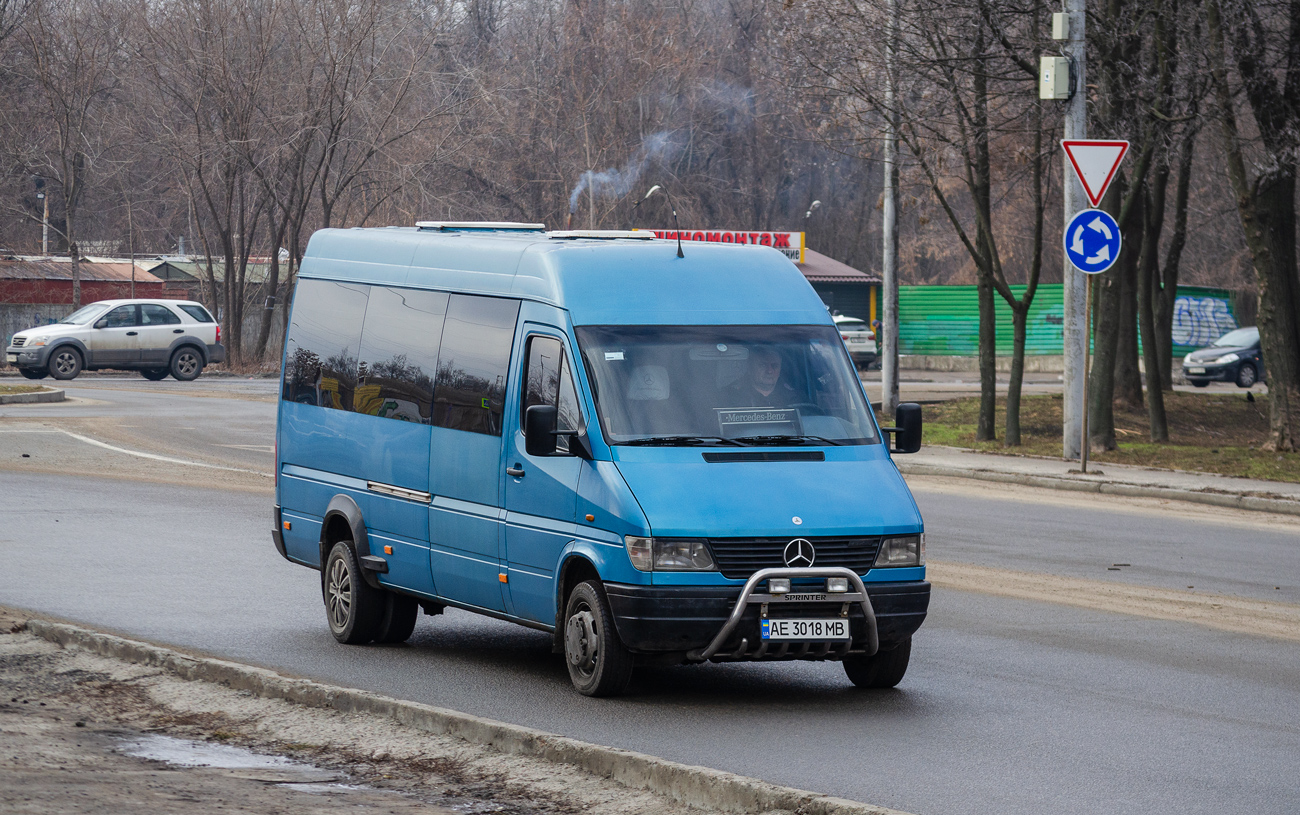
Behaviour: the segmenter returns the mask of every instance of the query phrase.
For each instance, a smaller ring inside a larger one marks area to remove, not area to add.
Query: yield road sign
[[[1119,165],[1126,153],[1130,143],[1124,140],[1062,140],[1061,144],[1075,171],[1083,187],[1092,207],[1098,207],[1105,192],[1112,180]]]
[[[1117,260],[1122,244],[1122,237],[1116,221],[1104,210],[1082,210],[1070,220],[1065,229],[1063,239],[1066,256],[1075,267],[1088,274],[1098,274],[1110,268]]]

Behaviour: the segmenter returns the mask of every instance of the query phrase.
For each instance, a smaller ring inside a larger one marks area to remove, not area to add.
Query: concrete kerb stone
[[[1183,490],[1174,488],[1096,480],[1085,480],[978,469],[957,468],[897,461],[897,466],[902,474],[969,478],[980,480],[1062,490],[1181,501],[1233,508],[1300,516],[1300,502],[1271,497],[1224,492]]]
[[[808,815],[908,815],[899,811],[774,784],[727,772],[677,763],[645,754],[587,743],[558,735],[449,710],[303,679],[286,677],[269,670],[217,659],[191,656],[170,649],[48,620],[31,619],[26,626],[33,634],[64,647],[78,648],[105,656],[164,669],[184,679],[216,683],[264,697],[343,712],[384,716],[417,730],[456,737],[470,743],[487,746],[504,753],[527,756],[579,768],[594,775],[658,794],[686,805],[738,813],[782,811]]]
[[[0,405],[9,404],[40,403],[47,403],[65,401],[66,397],[65,391],[61,389],[50,389],[44,391],[28,393],[0,394]]]

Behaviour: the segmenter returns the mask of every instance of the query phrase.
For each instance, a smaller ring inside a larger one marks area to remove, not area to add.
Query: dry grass
[[[0,384],[0,395],[6,395],[32,393],[44,391],[47,388],[37,385],[14,385]]]
[[[1259,449],[1268,436],[1268,396],[1255,393],[1253,402],[1247,401],[1246,393],[1174,393],[1165,394],[1170,434],[1169,444],[1152,444],[1145,409],[1115,408],[1117,451],[1091,454],[1090,460],[1293,482],[1300,482],[1300,453],[1282,454]],[[928,443],[970,448],[994,452],[1059,457],[1061,453],[1062,401],[1061,395],[1023,397],[1021,410],[1022,446],[1011,448],[1004,447],[1005,399],[998,399],[997,422],[998,441],[975,443],[979,398],[967,398],[925,406],[925,438]]]

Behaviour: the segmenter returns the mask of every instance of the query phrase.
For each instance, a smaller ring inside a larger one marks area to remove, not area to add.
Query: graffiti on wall
[[[1238,323],[1230,311],[1228,301],[1222,298],[1208,297],[1179,296],[1175,302],[1173,315],[1172,338],[1174,346],[1198,347],[1207,346],[1227,332],[1238,328]]]

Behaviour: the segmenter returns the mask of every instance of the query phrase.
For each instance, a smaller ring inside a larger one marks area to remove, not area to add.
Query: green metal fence
[[[913,355],[977,356],[979,320],[977,287],[972,285],[900,287],[900,353]],[[1174,317],[1174,355],[1180,356],[1207,344],[1237,326],[1234,295],[1229,290],[1179,286]],[[1026,355],[1059,355],[1063,353],[1063,285],[1045,284],[1039,286],[1028,316]],[[1011,355],[1013,338],[1011,310],[996,293],[996,348],[999,355]],[[1010,287],[1017,297],[1023,296],[1025,285]]]

